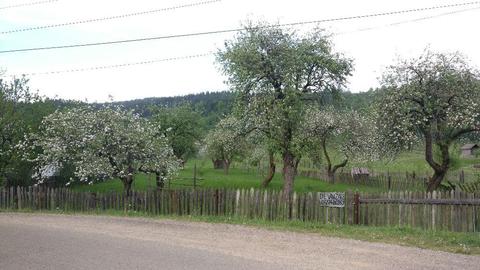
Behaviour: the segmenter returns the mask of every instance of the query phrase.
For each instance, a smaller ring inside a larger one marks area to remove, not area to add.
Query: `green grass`
[[[229,174],[225,175],[223,170],[216,170],[211,167],[211,163],[199,160],[192,160],[187,163],[184,169],[180,171],[179,175],[169,183],[166,183],[166,187],[175,189],[180,188],[191,188],[193,185],[193,169],[195,162],[197,166],[198,187],[205,188],[217,188],[242,189],[259,188],[263,177],[262,175],[252,171],[249,172],[239,168],[231,168]],[[354,191],[373,192],[381,191],[374,187],[368,187],[360,185],[332,184],[316,179],[298,176],[295,180],[295,191],[300,192],[308,192],[312,191],[323,192],[338,191],[340,192],[350,190]],[[89,185],[83,184],[77,184],[72,187],[75,191],[106,192],[115,191],[119,192],[123,191],[123,186],[119,179],[114,179]],[[155,179],[154,175],[139,174],[135,178],[133,185],[133,190],[143,190],[155,188]],[[278,190],[282,189],[282,177],[280,173],[277,173],[268,188]]]
[[[382,160],[366,162],[350,162],[344,170],[348,171],[353,167],[366,167],[373,172],[384,173],[390,172],[391,173],[396,173],[415,172],[419,176],[431,175],[432,170],[425,160],[424,154],[423,150],[415,150],[401,153],[394,160]],[[480,169],[474,168],[473,165],[480,164],[480,158],[473,158],[471,159],[461,158],[458,153],[460,151],[455,148],[451,150],[451,154],[452,162],[450,172],[453,173],[457,173],[463,170],[465,173],[474,174],[480,174]],[[300,168],[306,169],[310,166],[308,161],[304,161],[300,163]],[[332,158],[338,162],[343,158],[336,153],[332,152]]]
[[[187,216],[148,216],[144,214],[135,212],[111,211],[103,211],[99,215],[138,217],[143,217],[155,219],[171,219],[190,222],[202,222],[219,223],[236,224],[272,230],[289,231],[318,234],[324,236],[353,239],[372,242],[378,242],[406,246],[464,254],[480,255],[480,233],[465,233],[441,231],[428,231],[419,229],[403,227],[375,227],[325,224],[319,224],[311,222],[293,221],[270,221],[223,217],[205,216],[201,217]],[[42,213],[65,214],[75,214],[70,212],[54,211],[47,211]],[[88,214],[96,215],[100,213],[93,212]],[[21,211],[24,212],[33,212],[31,211]]]
[[[389,161],[382,161],[368,162],[363,164],[370,168],[374,171],[379,172],[414,172],[425,175],[429,175],[433,172],[425,160],[424,155],[422,151],[413,151],[411,152],[406,152],[399,155],[395,160]],[[480,170],[473,167],[474,164],[480,164],[480,159],[476,158],[472,159],[467,159],[454,156],[452,159],[451,169],[450,172],[457,173],[462,170],[466,173],[480,173]],[[353,164],[356,165],[363,165],[361,164]]]
[[[198,181],[198,186],[204,188],[230,188],[234,189],[238,188],[242,189],[259,188],[264,175],[257,173],[257,169],[251,169],[248,171],[238,168],[239,164],[234,164],[228,175],[225,175],[222,170],[214,170],[210,160],[190,160],[176,178],[171,181],[168,187],[175,189],[192,187],[193,183],[193,167],[196,162],[197,166],[197,175],[201,180]],[[431,170],[425,161],[422,150],[401,153],[395,160],[389,161],[378,161],[363,163],[350,163],[348,167],[367,167],[373,172],[383,172],[398,173],[402,176],[406,172],[415,172],[419,178],[431,175]],[[375,187],[359,186],[343,184],[332,184],[316,179],[298,176],[296,178],[294,187],[296,192],[303,192],[316,191],[320,192],[337,191],[341,192],[349,190],[367,192],[376,192],[384,190]],[[455,180],[458,176],[453,175],[463,169],[467,175],[467,181],[476,180],[480,178],[480,170],[473,167],[474,164],[480,164],[480,159],[463,159],[458,157],[458,155],[453,155],[453,163],[450,172]],[[122,192],[123,187],[120,181],[117,179],[88,185],[77,184],[73,188],[78,191],[105,192],[114,191]],[[140,174],[136,176],[133,186],[134,190],[143,190],[155,188],[155,180],[153,175]],[[282,178],[280,173],[276,173],[275,177],[268,188],[278,190],[282,188]],[[308,162],[300,162],[300,170],[305,169]],[[332,157],[339,159],[333,152]],[[345,170],[350,171],[347,167]]]

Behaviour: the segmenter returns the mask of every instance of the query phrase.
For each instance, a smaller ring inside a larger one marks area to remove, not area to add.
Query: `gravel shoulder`
[[[164,269],[251,269],[391,269],[479,269],[480,256],[471,256],[378,243],[373,243],[355,240],[327,237],[316,234],[266,230],[238,225],[178,221],[174,220],[97,216],[79,216],[44,214],[0,213],[0,261],[3,269],[90,269],[99,267],[105,269],[159,269],[159,264]]]

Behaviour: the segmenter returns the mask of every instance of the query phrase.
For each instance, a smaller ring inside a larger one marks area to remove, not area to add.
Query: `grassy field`
[[[223,170],[216,170],[212,168],[211,162],[207,162],[199,160],[191,160],[186,165],[184,169],[180,171],[178,176],[167,184],[166,182],[166,187],[175,189],[180,188],[189,188],[193,187],[193,178],[194,164],[197,164],[197,178],[198,176],[197,186],[203,188],[221,188],[242,189],[259,188],[263,178],[262,174],[252,170],[249,171],[242,168],[231,168],[229,174],[225,175]],[[367,192],[381,191],[375,187],[358,186],[343,184],[332,184],[316,179],[298,176],[295,180],[295,191],[302,192],[316,191],[320,192],[356,190]],[[123,186],[119,179],[115,179],[89,185],[81,184],[74,185],[73,189],[79,191],[101,192],[118,191],[122,192]],[[133,186],[133,190],[143,190],[155,188],[155,180],[154,175],[149,175],[141,174],[136,176]],[[282,177],[280,173],[277,173],[268,188],[280,190],[282,187]]]
[[[423,156],[423,152],[419,151],[412,152],[408,152],[400,154],[395,160],[389,161],[381,161],[369,162],[362,164],[352,164],[352,166],[359,166],[364,165],[370,168],[374,171],[381,172],[410,172],[414,171],[417,173],[430,175],[433,171],[428,165]],[[451,171],[453,173],[457,173],[462,170],[466,173],[480,173],[480,169],[477,169],[472,166],[475,164],[480,164],[480,159],[477,158],[473,159],[466,159],[455,156],[452,158]]]
[[[416,150],[402,153],[392,160],[382,160],[366,162],[350,162],[346,168],[357,167],[365,167],[375,172],[388,172],[399,173],[412,172],[414,171],[419,174],[429,174],[433,172],[425,160],[423,150]],[[473,158],[471,159],[461,158],[457,152],[460,151],[456,149],[451,150],[451,172],[458,172],[462,170],[466,173],[480,173],[480,169],[474,168],[473,165],[480,164],[480,158]],[[311,162],[304,160],[300,164],[300,168],[308,169],[312,167]],[[333,152],[332,157],[338,164],[343,157]]]
[[[167,188],[187,188],[193,186],[193,178],[194,164],[197,164],[197,176],[200,180],[196,183],[198,187],[207,188],[259,188],[263,175],[257,168],[251,168],[247,170],[244,166],[238,163],[234,163],[228,175],[225,175],[222,170],[214,170],[210,160],[200,160],[190,160],[186,165],[184,169],[180,171],[178,176],[167,184]],[[373,172],[385,172],[396,173],[403,175],[407,172],[414,172],[420,177],[425,177],[431,175],[431,170],[424,159],[422,150],[402,153],[395,160],[389,161],[378,161],[363,163],[352,163],[344,170],[349,171],[348,167],[367,167]],[[296,177],[295,188],[296,192],[321,191],[325,192],[332,191],[345,191],[350,190],[355,191],[374,192],[383,190],[373,187],[359,186],[343,184],[330,184],[316,179],[304,177]],[[467,181],[480,179],[480,170],[473,167],[474,164],[480,164],[480,158],[474,159],[463,159],[458,157],[458,155],[453,155],[452,167],[450,172],[449,179],[458,179],[458,174],[461,170],[465,171]],[[111,180],[103,182],[87,185],[76,184],[73,188],[79,191],[105,192],[112,191],[123,191],[123,186],[119,180]],[[147,175],[141,174],[136,176],[133,186],[134,190],[142,190],[155,188],[155,181],[153,175]],[[282,181],[281,174],[277,173],[268,189],[282,189]],[[307,160],[300,163],[300,170],[305,169],[312,169],[311,163]],[[281,167],[280,163],[276,166]]]

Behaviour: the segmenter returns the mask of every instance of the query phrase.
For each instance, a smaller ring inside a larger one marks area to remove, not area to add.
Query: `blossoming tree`
[[[140,171],[156,173],[162,177],[169,177],[179,169],[179,163],[165,137],[156,134],[156,128],[149,122],[133,113],[116,108],[103,108],[97,110],[83,107],[68,110],[64,112],[58,111],[44,118],[38,133],[32,134],[18,147],[33,147],[40,150],[40,154],[33,158],[39,170],[48,166],[62,167],[66,164],[71,164],[75,167],[75,178],[84,182],[92,182],[104,178],[112,178],[117,177],[122,181],[126,194],[130,195],[131,187],[136,173]]]
[[[411,146],[419,139],[423,139],[425,150],[425,160],[433,170],[433,174],[428,183],[427,190],[432,191],[439,187],[451,164],[449,149],[452,144],[463,136],[473,132],[480,131],[480,72],[469,65],[464,56],[458,53],[448,54],[435,53],[428,51],[423,55],[413,60],[402,60],[395,66],[390,67],[384,76],[383,81],[384,91],[377,109],[379,116],[379,130],[384,133],[384,149],[389,149],[395,152]],[[434,153],[434,146],[438,149],[440,158],[435,159]]]
[[[239,119],[233,116],[227,116],[220,121],[213,130],[208,133],[205,139],[208,155],[214,160],[221,160],[223,163],[223,167],[225,174],[228,174],[230,166],[234,158],[240,156],[245,150],[245,139],[242,128],[239,122]]]
[[[362,161],[376,159],[378,155],[376,130],[374,121],[365,115],[362,115],[355,111],[341,111],[337,110],[332,107],[329,107],[322,110],[315,108],[311,108],[307,113],[304,121],[305,139],[309,141],[310,148],[307,151],[317,159],[321,159],[317,156],[322,155],[326,165],[327,176],[333,184],[335,178],[335,174],[338,169],[345,167],[350,160],[360,160]],[[335,164],[329,152],[335,149],[337,153],[343,155],[343,161]]]
[[[289,196],[293,190],[296,167],[302,155],[296,137],[300,132],[301,123],[305,110],[305,104],[317,101],[321,93],[338,91],[342,88],[351,70],[351,60],[345,58],[340,54],[333,52],[331,43],[322,31],[315,31],[308,35],[301,35],[295,32],[271,25],[260,24],[255,25],[250,24],[232,40],[225,43],[225,49],[218,51],[218,60],[223,66],[224,73],[228,76],[231,85],[246,102],[246,108],[259,97],[270,105],[263,108],[268,109],[269,118],[269,138],[275,149],[281,154],[283,161],[284,195]]]

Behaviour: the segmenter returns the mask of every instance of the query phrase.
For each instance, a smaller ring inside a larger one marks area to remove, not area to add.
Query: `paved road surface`
[[[386,269],[390,270],[401,269],[480,269],[480,256],[467,256],[391,245],[325,237],[313,234],[272,231],[235,225],[215,224],[134,218],[125,218],[90,216],[74,216],[0,213],[0,270],[39,269],[113,269],[117,270],[150,269],[230,269]]]

